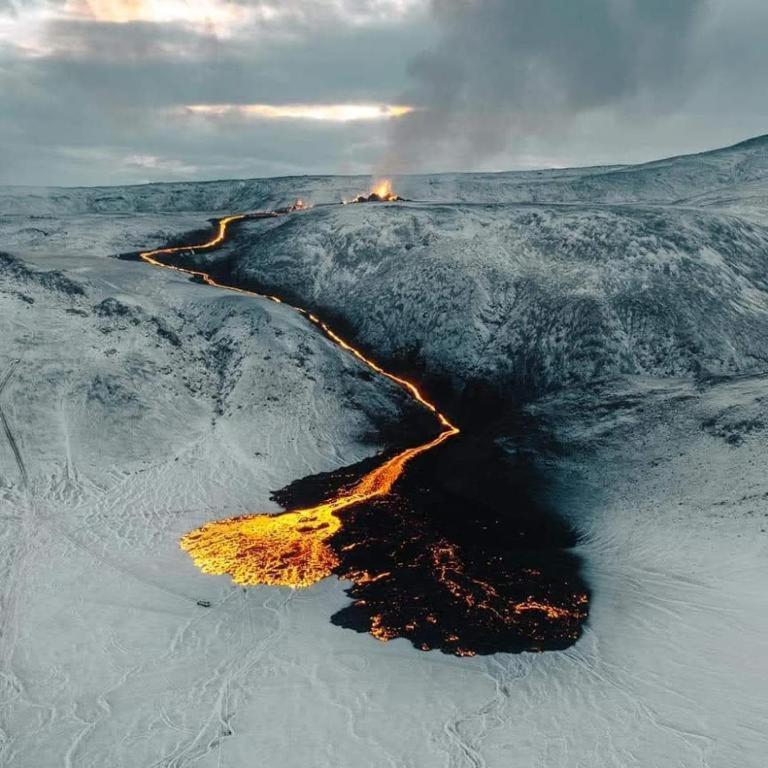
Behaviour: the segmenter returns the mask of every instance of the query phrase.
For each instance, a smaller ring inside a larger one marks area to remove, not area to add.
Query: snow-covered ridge
[[[210,254],[210,259],[229,259],[228,267],[238,279],[293,293],[299,301],[345,317],[363,344],[385,359],[418,359],[430,373],[449,378],[460,388],[474,381],[490,382],[505,392],[522,387],[534,391],[619,374],[700,375],[758,371],[768,367],[768,285],[765,267],[768,236],[768,135],[724,149],[633,166],[493,174],[457,174],[400,178],[394,188],[411,202],[384,205],[318,207],[295,216],[243,225],[225,250]],[[78,216],[125,221],[154,215],[159,222],[182,214],[196,227],[216,213],[278,207],[301,197],[314,203],[333,202],[367,189],[370,180],[363,177],[296,177],[290,178],[91,189],[0,190],[0,214],[27,213],[37,248],[62,239],[60,222]],[[150,244],[136,239],[112,239],[109,246],[124,251]]]
[[[483,202],[658,202],[662,203],[694,201],[701,195],[745,183],[765,182],[768,172],[768,134],[723,149],[636,165],[517,172],[450,174],[400,177],[396,179],[395,190],[408,199],[431,201]],[[0,187],[0,214],[50,215],[70,213],[100,213],[206,211],[232,211],[275,207],[291,203],[298,197],[314,203],[336,202],[368,190],[370,177],[330,176],[298,176],[269,179],[156,184],[116,187],[64,188]]]
[[[244,225],[226,251],[209,254],[208,260],[229,259],[229,268],[240,281],[292,292],[302,302],[346,317],[363,343],[386,358],[419,360],[430,373],[451,378],[460,388],[473,381],[491,382],[503,391],[522,388],[533,391],[619,374],[692,375],[732,373],[768,369],[768,279],[765,268],[768,229],[758,223],[718,212],[656,206],[449,205],[409,204],[318,208],[297,216]]]
[[[31,285],[75,296],[85,296],[85,290],[81,284],[72,280],[59,270],[43,270],[31,268],[27,263],[20,259],[0,251],[0,272],[9,282],[15,281],[24,286]]]
[[[347,316],[362,339],[396,357],[410,346],[429,367],[443,365],[458,382],[486,374],[508,385],[528,370],[538,383],[568,384],[527,405],[528,414],[555,435],[563,453],[547,457],[552,501],[579,527],[593,595],[588,632],[566,653],[463,659],[417,653],[401,639],[386,644],[330,625],[327,617],[347,604],[342,584],[329,579],[305,593],[240,588],[197,571],[177,546],[178,536],[212,518],[275,509],[268,492],[298,477],[355,462],[380,448],[379,422],[409,422],[396,387],[366,375],[286,307],[212,289],[174,273],[103,256],[162,244],[236,204],[237,182],[220,183],[220,200],[184,185],[131,188],[110,203],[135,207],[101,214],[88,196],[105,190],[19,191],[19,200],[2,202],[0,269],[0,357],[6,384],[0,399],[9,434],[0,443],[0,649],[4,706],[0,763],[11,768],[68,764],[144,768],[149,765],[412,766],[548,765],[763,768],[768,747],[767,535],[764,407],[768,393],[765,375],[661,379],[659,374],[761,369],[765,328],[766,186],[753,146],[714,156],[664,161],[666,183],[696,191],[683,203],[520,205],[498,199],[534,188],[536,174],[436,178],[434,200],[471,196],[470,204],[411,204],[317,209],[289,218],[244,225],[225,256],[242,276],[273,280]],[[548,195],[575,184],[596,184],[596,201],[621,180],[629,196],[634,169],[546,172]],[[168,189],[179,189],[178,204],[213,206],[161,213]],[[621,369],[654,374],[595,380]],[[309,180],[284,180],[285,197]],[[259,182],[277,200],[277,182]],[[646,193],[654,174],[641,167]]]

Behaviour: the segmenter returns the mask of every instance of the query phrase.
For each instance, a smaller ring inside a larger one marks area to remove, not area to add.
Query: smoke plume
[[[584,113],[641,98],[657,102],[670,98],[668,85],[685,77],[686,45],[706,0],[470,0],[433,0],[431,11],[441,33],[437,46],[413,59],[408,70],[413,84],[402,101],[417,106],[417,111],[393,123],[386,163],[390,171],[438,169],[443,157],[471,166],[506,149],[513,139],[565,129],[570,121]]]

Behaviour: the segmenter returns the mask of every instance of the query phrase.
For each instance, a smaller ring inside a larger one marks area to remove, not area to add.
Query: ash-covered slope
[[[430,373],[449,377],[460,387],[476,380],[492,384],[505,392],[521,387],[529,391],[623,373],[670,375],[725,373],[762,369],[768,366],[768,279],[765,268],[768,228],[733,216],[673,207],[629,207],[398,204],[318,208],[297,216],[246,224],[225,252],[209,255],[208,260],[228,259],[226,267],[239,281],[292,291],[303,302],[349,319],[359,339],[380,355],[407,362],[417,358]]]
[[[396,179],[396,191],[410,200],[468,202],[558,202],[562,203],[687,202],[694,204],[701,195],[716,196],[721,189],[731,198],[738,195],[738,185],[764,182],[768,173],[768,134],[722,149],[631,166],[618,166],[487,174],[480,173],[404,176]],[[116,187],[73,188],[0,187],[0,215],[19,214],[55,215],[93,213],[113,213],[253,210],[287,205],[299,197],[316,204],[349,199],[368,189],[370,178],[362,176],[299,176],[272,179],[156,184]],[[749,196],[755,199],[754,187]]]

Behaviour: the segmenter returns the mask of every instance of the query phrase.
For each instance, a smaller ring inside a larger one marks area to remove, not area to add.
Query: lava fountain
[[[342,200],[344,204],[351,203],[388,202],[394,202],[403,200],[403,198],[396,194],[393,190],[391,179],[385,179],[376,183],[372,189],[366,194],[357,195],[352,201]]]

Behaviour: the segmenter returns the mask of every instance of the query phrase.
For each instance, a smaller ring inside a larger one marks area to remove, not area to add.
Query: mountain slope
[[[222,264],[241,282],[292,291],[302,301],[348,319],[359,339],[380,355],[405,362],[416,357],[431,373],[451,378],[460,388],[476,380],[496,385],[502,392],[520,388],[533,391],[619,374],[690,375],[752,371],[768,367],[768,280],[765,269],[768,229],[737,217],[688,209],[630,206],[612,208],[502,205],[432,205],[406,204],[320,208],[286,219],[248,223],[237,232],[231,246],[204,259]]]
[[[566,652],[463,658],[418,653],[403,639],[386,643],[330,625],[328,617],[348,604],[343,583],[328,579],[306,591],[238,587],[198,571],[178,547],[178,536],[210,519],[276,509],[269,492],[303,475],[345,466],[382,447],[381,426],[410,420],[397,387],[364,374],[299,316],[278,305],[222,292],[173,273],[105,255],[151,247],[196,228],[219,211],[281,204],[308,190],[318,201],[365,189],[366,179],[295,179],[89,190],[4,191],[0,206],[0,258],[0,410],[4,427],[0,435],[0,687],[4,701],[0,763],[15,768],[61,764],[104,766],[403,766],[468,768],[519,765],[762,768],[768,747],[767,630],[766,401],[765,350],[766,274],[764,141],[640,167],[404,179],[400,192],[432,203],[316,208],[296,216],[242,225],[231,247],[209,256],[245,280],[268,281],[333,311],[378,354],[424,362],[423,375],[440,372],[460,387],[487,378],[506,395],[522,383],[530,389],[520,423],[551,438],[521,444],[496,420],[495,443],[546,470],[546,497],[580,532],[592,595],[589,623],[581,640]]]
[[[737,185],[764,181],[768,173],[768,134],[722,149],[636,165],[518,172],[451,174],[401,177],[395,180],[398,192],[406,198],[427,201],[482,202],[524,202],[597,203],[652,202],[663,203],[694,201],[698,196]],[[228,211],[268,208],[291,204],[298,196],[312,203],[338,202],[342,198],[351,198],[369,188],[369,177],[316,176],[266,179],[157,184],[117,187],[75,188],[0,187],[0,215],[23,214],[127,213],[131,212]]]

